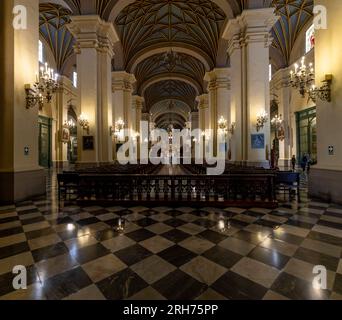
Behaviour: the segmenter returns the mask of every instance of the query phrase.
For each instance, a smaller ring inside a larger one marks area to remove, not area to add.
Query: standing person
[[[312,161],[311,163],[311,159],[310,155],[308,155],[307,162],[307,174],[311,173],[310,172],[311,166]]]
[[[301,163],[302,169],[304,174],[305,173],[307,165],[308,158],[307,158],[306,154],[304,154],[302,159]]]
[[[296,167],[296,163],[297,161],[295,155],[293,155],[291,160],[292,166],[292,171],[295,172]]]

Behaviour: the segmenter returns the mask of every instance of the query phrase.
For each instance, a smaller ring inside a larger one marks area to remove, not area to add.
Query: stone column
[[[286,68],[278,71],[273,77],[271,84],[271,93],[277,93],[275,98],[278,105],[278,114],[282,116],[283,122],[283,126],[285,135],[284,139],[279,141],[279,167],[285,169],[289,169],[291,166],[291,156],[292,158],[291,149],[291,112],[290,107],[291,93],[291,89],[289,86],[289,70]],[[274,139],[273,135],[270,140]]]
[[[207,129],[206,126],[206,122],[208,122],[206,116],[206,111],[208,108],[208,94],[204,94],[202,95],[197,97],[196,100],[198,103],[198,107],[199,113],[198,111],[199,117],[199,130],[200,128],[203,132]]]
[[[342,71],[341,56],[342,44],[341,40],[342,28],[341,20],[342,12],[342,1],[336,0],[316,0],[314,5],[321,5],[325,7],[327,11],[328,22],[328,28],[316,30],[315,35],[315,66],[316,86],[321,87],[326,75],[332,74],[331,93],[331,102],[317,99],[317,141],[318,161],[317,165],[312,167],[309,177],[309,194],[313,197],[318,197],[330,202],[342,204],[342,142],[341,135],[342,113]]]
[[[135,121],[133,129],[135,133],[139,134],[140,132],[140,123],[142,120],[142,112],[143,108],[144,98],[139,96],[133,96],[133,107],[134,119]],[[138,160],[140,160],[140,141],[141,139],[140,134],[139,137],[137,139],[137,150]]]
[[[80,113],[89,121],[90,129],[89,136],[94,136],[94,150],[84,150],[82,138],[83,129],[78,127],[79,147],[79,163],[108,163],[112,161],[112,140],[110,134],[110,127],[112,124],[112,95],[111,62],[114,54],[113,50],[113,46],[119,39],[112,23],[101,20],[99,16],[85,15],[87,16],[75,16],[71,17],[72,20],[68,27],[76,40],[75,51],[77,55],[78,88],[79,96]]]
[[[136,124],[133,118],[132,105],[132,100],[133,86],[136,81],[135,76],[124,71],[119,71],[115,72],[112,72],[112,85],[113,107],[113,112],[112,116],[113,120],[113,126],[121,118],[125,123],[125,128],[132,132]],[[116,152],[115,152],[114,159],[116,159]],[[116,149],[117,140],[114,149]]]
[[[235,19],[230,20],[224,32],[223,37],[229,41],[229,47],[228,51],[230,58],[231,65],[232,103],[232,122],[236,122],[236,128],[233,140],[232,160],[249,163],[253,165],[269,166],[267,150],[270,150],[270,122],[266,123],[262,131],[258,133],[256,130],[256,122],[258,114],[264,110],[270,115],[269,60],[269,46],[273,42],[269,32],[278,19],[274,12],[274,8],[244,10],[240,16]],[[258,148],[252,147],[252,135],[262,134],[265,142],[263,147]]]
[[[0,19],[1,23],[0,38],[2,45],[0,49],[0,78],[2,84],[0,88],[0,102],[1,106],[0,123],[0,203],[12,203],[26,199],[36,195],[44,195],[46,188],[44,170],[39,167],[38,142],[38,105],[31,109],[26,109],[26,102],[25,85],[34,83],[39,70],[38,57],[39,23],[39,0],[25,0],[19,1],[7,0],[0,2]],[[23,6],[27,11],[27,24],[25,29],[14,29],[13,24],[13,8],[17,5]]]
[[[62,135],[63,127],[66,121],[68,121],[68,103],[69,101],[77,98],[74,93],[74,89],[72,86],[71,80],[65,76],[61,76],[59,81],[60,87],[56,94],[56,104],[57,112],[56,127],[55,146],[56,155],[55,162],[56,167],[63,168],[68,162],[68,144],[63,142],[62,141]]]
[[[227,120],[227,123],[230,123],[230,68],[217,68],[209,72],[206,73],[204,80],[208,82],[208,92],[209,90],[208,98],[209,116],[208,120],[209,124],[208,129],[212,130],[213,137],[214,155],[216,155],[217,147],[218,121],[221,117]]]
[[[113,101],[113,122],[118,121],[120,117],[125,123],[125,127],[130,130],[134,129],[135,124],[132,120],[132,100],[133,86],[136,81],[135,76],[124,71],[119,71],[115,72],[112,72],[112,79]]]

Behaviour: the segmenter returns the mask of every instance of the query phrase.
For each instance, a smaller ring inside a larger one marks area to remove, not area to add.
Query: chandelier
[[[119,118],[111,128],[110,126],[110,133],[111,137],[113,134],[115,138],[119,140],[123,140],[124,139],[122,130],[124,129],[125,123],[122,118]]]
[[[264,109],[257,117],[257,121],[256,128],[258,133],[261,129],[263,129],[268,120],[268,115],[266,111]]]
[[[298,89],[303,98],[307,93],[309,98],[314,102],[316,102],[318,98],[323,101],[331,102],[331,90],[332,76],[331,74],[325,75],[325,79],[321,87],[316,87],[313,83],[315,79],[315,75],[313,65],[311,62],[307,68],[305,61],[305,57],[302,57],[301,62],[301,66],[295,63],[295,70],[290,70],[290,85],[294,88]]]
[[[218,127],[221,132],[222,133],[227,134],[228,128],[227,121],[222,115],[218,121]]]
[[[29,109],[34,107],[38,104],[41,111],[45,102],[50,104],[54,93],[56,92],[59,87],[58,81],[59,75],[54,73],[54,70],[50,68],[46,62],[44,67],[43,65],[40,69],[39,75],[36,73],[36,80],[32,88],[30,84],[25,85],[26,97],[26,108]]]
[[[293,88],[299,89],[300,94],[301,94],[303,98],[307,92],[307,88],[311,86],[314,80],[314,70],[312,62],[311,64],[310,62],[309,67],[306,66],[305,61],[305,57],[302,57],[301,61],[301,65],[295,64],[295,71],[291,70],[290,73],[290,83]]]

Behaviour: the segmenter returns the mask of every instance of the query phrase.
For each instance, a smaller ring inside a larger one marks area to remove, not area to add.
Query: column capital
[[[265,46],[268,47],[270,46],[273,40],[270,34],[271,27],[273,27],[280,17],[276,15],[274,8],[260,8],[258,9],[252,9],[244,10],[241,15],[229,21],[223,33],[223,38],[229,41],[228,51],[230,55],[234,50],[239,48],[243,43],[254,42],[265,42]]]
[[[139,109],[143,109],[143,105],[145,101],[145,99],[143,97],[136,95],[132,97],[133,105],[134,108]]]
[[[207,109],[208,108],[209,98],[208,94],[203,94],[201,95],[196,97],[196,101],[198,102],[198,108],[199,110],[203,109]]]
[[[85,48],[94,48],[100,51],[107,51],[112,57],[114,54],[113,47],[114,43],[119,42],[119,37],[112,23],[104,21],[97,15],[86,15],[82,16],[72,16],[71,21],[67,26],[69,30],[77,41],[74,48],[76,53],[80,53],[81,50]]]
[[[136,82],[136,78],[135,78],[134,74],[130,74],[124,71],[114,71],[116,72],[112,72],[112,87],[114,91],[124,90],[125,91],[129,91],[133,90],[133,86]]]
[[[204,80],[208,82],[208,90],[211,90],[221,88],[225,88],[229,90],[230,88],[230,68],[216,68],[211,71],[207,72],[206,73],[204,79]]]
[[[284,68],[279,70],[274,74],[270,83],[271,89],[288,88],[289,88],[290,76],[289,68]]]

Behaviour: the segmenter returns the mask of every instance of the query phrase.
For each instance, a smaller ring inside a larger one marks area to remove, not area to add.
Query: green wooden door
[[[45,168],[50,168],[51,166],[51,119],[39,116],[39,165]]]

